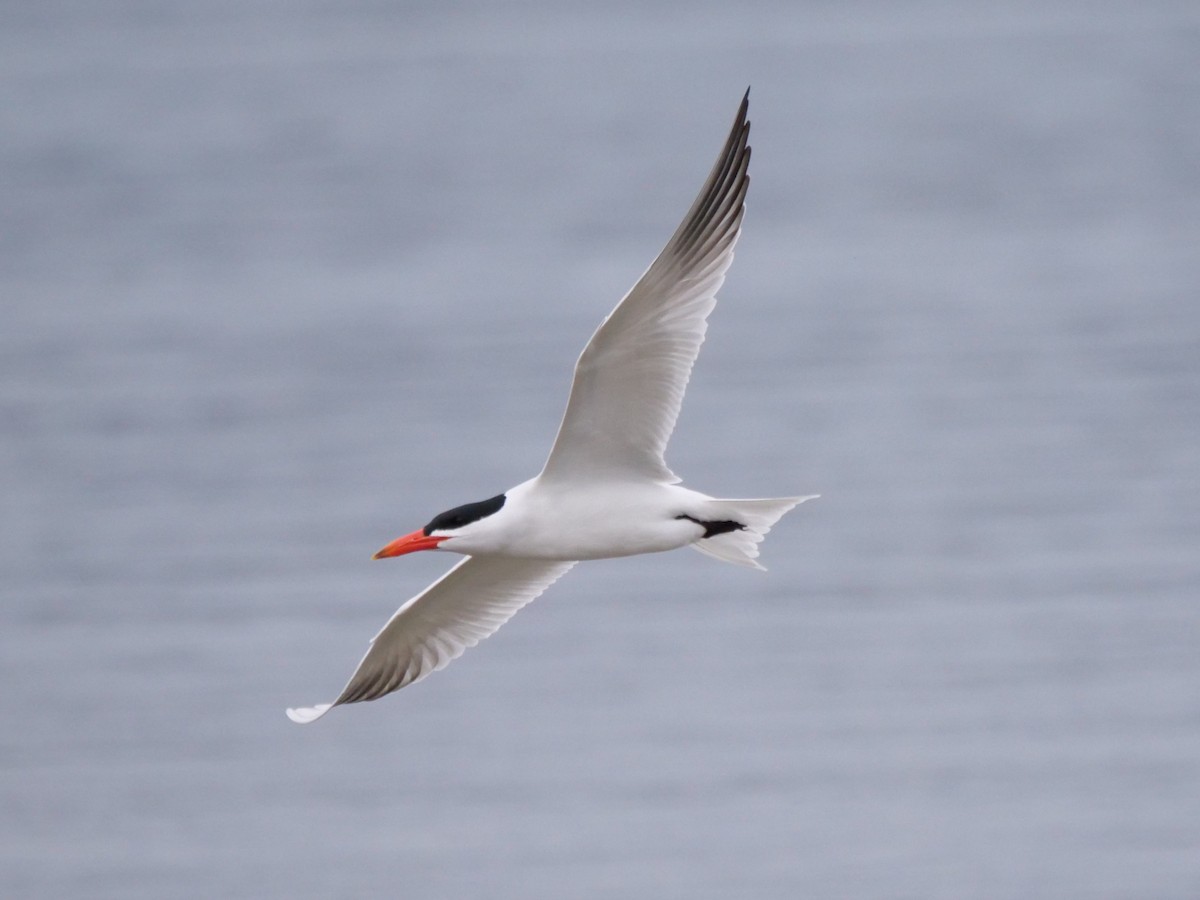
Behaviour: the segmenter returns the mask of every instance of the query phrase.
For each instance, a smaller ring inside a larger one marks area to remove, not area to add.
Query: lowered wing
[[[420,594],[405,603],[374,638],[369,649],[340,696],[333,703],[287,710],[288,717],[303,725],[316,720],[334,706],[377,699],[417,681],[442,668],[495,631],[576,564],[571,561],[490,557],[467,557]]]

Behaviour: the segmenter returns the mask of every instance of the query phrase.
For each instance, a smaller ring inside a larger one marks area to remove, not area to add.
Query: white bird
[[[493,498],[460,506],[435,516],[427,525],[388,544],[374,558],[393,557],[421,550],[449,551],[466,557],[432,585],[400,607],[374,639],[346,687],[333,703],[286,710],[292,721],[308,724],[338,705],[378,699],[439,670],[493,632],[580,561],[657,552],[689,546],[724,561],[760,569],[757,545],[784,513],[813,496],[766,499],[717,499],[681,486],[663,458],[720,286],[730,265],[743,218],[750,156],[747,90],[722,151],[692,207],[657,258],[596,331],[578,359],[565,415],[546,463],[539,475]]]

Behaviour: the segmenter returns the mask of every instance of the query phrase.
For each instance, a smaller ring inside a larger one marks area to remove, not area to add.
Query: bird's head
[[[377,552],[373,558],[377,559],[398,556],[418,551],[439,549],[470,553],[470,540],[480,529],[479,523],[500,510],[505,504],[506,496],[501,494],[489,499],[462,505],[438,514],[423,528],[398,538]]]

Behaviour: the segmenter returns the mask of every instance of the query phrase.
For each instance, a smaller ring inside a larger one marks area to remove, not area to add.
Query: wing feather
[[[706,321],[730,265],[743,218],[750,156],[747,90],[722,151],[695,201],[665,248],[594,334],[578,360],[567,408],[554,445],[540,477],[544,480],[633,476],[668,483],[680,481],[665,464],[663,454],[678,417],[686,386],[708,326]]]
[[[403,605],[378,634],[335,703],[287,710],[289,718],[301,724],[314,721],[334,706],[373,700],[414,683],[440,669],[498,629],[521,608],[532,601],[572,567],[575,562],[501,557],[467,557],[424,591]]]

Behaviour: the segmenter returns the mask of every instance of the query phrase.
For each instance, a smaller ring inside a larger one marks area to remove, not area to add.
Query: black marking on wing
[[[506,494],[501,494],[489,499],[462,505],[436,515],[422,530],[427,537],[435,531],[446,531],[460,528],[491,515],[500,510],[504,506],[506,499]]]
[[[734,531],[746,529],[745,525],[733,520],[721,520],[703,521],[682,513],[674,518],[678,520],[686,520],[691,521],[703,527],[705,532],[701,539],[706,539],[718,535]]]

